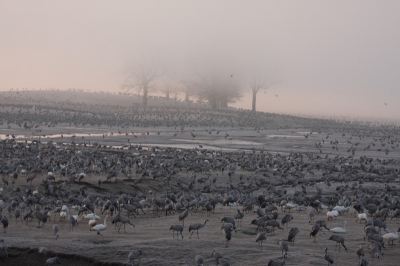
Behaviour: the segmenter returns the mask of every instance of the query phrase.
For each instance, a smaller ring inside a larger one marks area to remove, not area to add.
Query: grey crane
[[[285,265],[285,260],[286,256],[285,255],[282,261],[271,260],[268,262],[268,266],[281,266]]]
[[[386,229],[386,223],[385,221],[375,220],[374,221],[374,226],[378,227],[379,229],[379,233],[381,233],[381,229],[385,229],[383,230],[387,233],[389,233]]]
[[[309,222],[310,224],[312,220],[314,223],[314,218],[317,214],[317,212],[314,208],[308,213],[309,217]]]
[[[381,253],[382,254],[383,254],[382,249],[382,245],[378,242],[373,242],[368,245],[368,248],[373,258],[374,257],[379,258]]]
[[[228,229],[232,231],[232,230],[236,230],[234,231],[237,232],[235,225],[231,223],[226,223],[222,225],[221,228],[221,229],[228,230]]]
[[[272,227],[271,235],[272,233],[274,236],[274,232],[275,228],[279,228],[279,229],[283,230],[285,229],[281,228],[279,222],[278,222],[274,220],[269,220],[265,223],[265,227],[270,226]]]
[[[0,243],[1,249],[5,252],[6,256],[7,258],[8,256],[8,247],[5,243],[3,239],[0,239]]]
[[[335,246],[335,250],[336,252],[336,247],[339,246],[339,253],[340,251],[340,245],[342,245],[345,249],[347,253],[347,249],[345,245],[344,244],[345,239],[342,236],[334,234],[335,235],[333,235],[327,240],[331,240],[336,242]]]
[[[198,230],[202,228],[206,225],[207,219],[205,219],[204,223],[196,223],[189,226],[189,232],[191,232],[191,234],[189,238],[190,240],[191,238],[191,237],[195,230],[196,232],[197,230],[197,235],[199,240]]]
[[[53,225],[54,239],[57,240],[59,236],[58,232],[59,234],[59,228],[60,228],[58,224],[55,224]]]
[[[288,249],[288,245],[287,241],[283,240],[285,239],[281,239],[277,241],[277,244],[280,245],[282,253],[282,257],[285,258],[287,255]]]
[[[260,227],[264,227],[266,222],[269,218],[268,216],[265,216],[257,219],[253,219],[251,223],[251,224],[256,225],[257,225],[256,232]]]
[[[359,248],[356,249],[356,253],[360,261],[361,257],[363,257],[365,256],[365,252],[363,247],[364,246],[360,245]]]
[[[57,257],[52,257],[54,258],[51,258],[47,260],[46,261],[46,266],[51,265],[57,264],[61,264],[61,260]]]
[[[179,217],[179,221],[182,221],[183,226],[184,225],[184,221],[186,217],[187,217],[189,212],[189,208],[187,206],[185,210],[185,211],[180,214]]]
[[[266,214],[265,213],[261,208],[257,208],[257,210],[253,212],[256,213],[258,216],[258,218],[262,217]]]
[[[311,229],[310,233],[310,237],[312,236],[314,237],[314,241],[312,242],[316,242],[316,236],[320,230],[320,225],[317,223],[315,223],[313,227]]]
[[[327,228],[326,223],[326,221],[324,220],[318,220],[320,221],[316,221],[315,224],[318,224],[320,227],[320,231],[325,234],[322,230],[321,226],[322,227],[323,227],[329,231],[331,229]]]
[[[362,266],[369,266],[370,265],[368,261],[364,258],[361,259],[363,260],[361,260],[359,265]]]
[[[131,251],[128,255],[129,264],[130,263],[134,264],[134,261],[137,260],[138,260],[140,264],[140,257],[143,253],[139,250],[133,250],[135,251]]]
[[[288,235],[288,241],[292,243],[293,246],[294,244],[295,238],[298,233],[299,233],[299,229],[296,227],[292,228],[291,228]]]
[[[221,220],[221,222],[230,223],[236,228],[236,222],[234,218],[230,217],[223,217]]]
[[[0,213],[1,220],[0,218],[0,221],[3,225],[3,232],[6,233],[6,229],[8,228],[9,222],[8,217],[6,215],[2,215],[2,217]]]
[[[126,224],[128,224],[132,226],[134,228],[135,228],[135,224],[133,224],[131,223],[129,218],[124,216],[121,216],[119,220],[120,223],[121,221],[121,223],[118,229],[118,232],[120,232],[121,226],[124,225],[124,231],[126,234]]]
[[[197,265],[198,266],[203,266],[204,258],[202,255],[196,255],[194,259]]]
[[[244,212],[243,212],[238,209],[237,210],[237,214],[233,217],[238,221],[238,225],[240,225],[242,220],[244,216]]]
[[[184,226],[179,224],[175,225],[172,225],[170,228],[171,231],[172,229],[173,233],[173,239],[174,237],[175,230],[177,233],[177,240],[179,240],[178,237],[178,233],[180,233],[183,240],[184,235],[183,237],[183,232]]]
[[[225,258],[220,258],[218,259],[217,260],[217,265],[226,266],[230,266],[230,264],[229,260],[228,260]]]
[[[261,232],[257,234],[256,238],[256,242],[259,242],[259,244],[262,251],[262,245],[263,241],[267,239],[267,234],[265,232]]]
[[[293,216],[290,214],[286,214],[282,219],[281,221],[283,228],[286,224],[286,228],[288,228],[288,223],[293,220]]]
[[[211,254],[211,257],[215,259],[215,260],[218,265],[218,260],[223,258],[224,257],[220,252],[216,252],[214,249]]]
[[[226,242],[226,246],[224,247],[228,247],[228,244],[231,239],[232,236],[231,233],[233,229],[234,228],[227,227],[229,228],[223,228],[225,236]]]
[[[373,242],[377,242],[381,243],[381,245],[385,248],[384,240],[382,236],[383,235],[377,234],[369,234],[367,237],[368,241]]]
[[[328,266],[334,263],[334,259],[332,255],[328,253],[328,248],[325,248],[325,255],[324,257],[327,262],[328,262]]]

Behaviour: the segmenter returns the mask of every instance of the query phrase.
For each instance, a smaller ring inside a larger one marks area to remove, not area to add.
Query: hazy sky
[[[221,62],[217,65],[237,77],[243,77],[242,70],[265,69],[265,73],[282,81],[265,92],[258,92],[257,110],[281,113],[368,117],[400,119],[400,1],[265,1],[206,1],[172,0],[148,1],[28,1],[2,0],[0,4],[0,91],[12,88],[71,88],[118,91],[123,80],[121,70],[140,52],[147,51],[152,55],[156,54],[176,74],[187,72],[195,65],[200,65],[206,62]],[[247,96],[235,106],[251,109],[251,97]]]

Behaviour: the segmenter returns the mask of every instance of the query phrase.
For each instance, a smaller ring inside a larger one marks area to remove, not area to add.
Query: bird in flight
[[[276,97],[280,96],[278,95],[280,94],[275,94]]]
[[[231,79],[233,76],[233,74],[231,74]]]
[[[387,105],[387,103],[384,104]]]

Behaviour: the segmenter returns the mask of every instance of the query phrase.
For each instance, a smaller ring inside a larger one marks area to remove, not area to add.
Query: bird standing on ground
[[[191,238],[191,237],[195,230],[196,232],[197,230],[197,235],[199,240],[198,230],[202,228],[207,224],[205,223],[209,220],[205,219],[204,223],[199,223],[193,224],[189,226],[189,232],[191,232],[191,234],[189,238],[190,240]]]
[[[356,253],[358,256],[359,260],[362,259],[360,258],[365,256],[365,252],[363,246],[361,245],[360,244],[359,248],[356,249]]]
[[[336,242],[335,246],[335,250],[336,252],[336,247],[339,246],[339,253],[340,251],[340,245],[342,245],[345,249],[347,253],[347,249],[345,245],[344,244],[345,239],[341,236],[337,235],[333,235],[327,240],[331,240]]]
[[[100,236],[100,231],[103,231],[107,229],[107,225],[106,221],[109,216],[107,215],[104,220],[104,224],[99,224],[91,228],[95,231],[97,231],[97,235],[98,233]]]
[[[59,230],[59,225],[58,224],[54,224],[53,226],[54,238],[55,240],[58,239],[59,235],[58,236]]]
[[[172,229],[173,233],[173,239],[174,237],[175,230],[177,234],[177,241],[178,239],[178,233],[180,233],[183,240],[184,235],[183,237],[183,232],[184,226],[179,224],[177,225],[172,225],[170,228],[171,231]]]
[[[324,257],[327,262],[328,262],[328,266],[334,263],[334,259],[333,256],[328,253],[327,254],[327,250],[329,249],[325,248],[325,255]]]
[[[294,241],[296,236],[299,232],[299,229],[296,227],[292,228],[291,228],[289,232],[288,239],[288,241],[292,243],[292,245],[294,245]]]
[[[282,258],[285,258],[287,256],[288,248],[288,243],[283,239],[281,239],[276,242],[280,245],[282,253]]]
[[[314,241],[312,242],[316,242],[316,236],[317,234],[320,230],[320,225],[317,223],[316,222],[312,228],[311,227],[310,237],[312,236],[314,237]]]
[[[197,266],[203,266],[204,257],[200,255],[196,255],[194,259],[195,259]]]
[[[0,245],[3,251],[5,252],[6,256],[7,258],[8,256],[8,247],[5,243],[3,239],[0,239]]]
[[[227,227],[229,228],[223,228],[225,236],[226,242],[226,246],[224,247],[228,247],[228,244],[231,239],[231,235],[232,237],[231,233],[233,230],[233,228],[231,227]]]
[[[261,232],[257,234],[256,238],[256,242],[259,242],[259,244],[262,251],[262,245],[263,241],[267,239],[267,236],[266,232]]]
[[[133,250],[135,251],[131,251],[128,255],[129,263],[132,263],[133,265],[134,261],[134,260],[138,260],[140,264],[140,257],[143,253],[139,250]]]
[[[184,221],[187,216],[188,216],[189,208],[186,208],[184,212],[182,212],[179,216],[179,221],[182,221],[182,225],[184,225]]]

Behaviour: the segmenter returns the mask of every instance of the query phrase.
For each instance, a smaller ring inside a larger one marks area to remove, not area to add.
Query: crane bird
[[[329,229],[330,232],[335,233],[343,233],[341,234],[347,233],[346,228],[345,230],[346,221],[344,221],[344,226],[343,228],[339,227],[337,227]]]
[[[100,231],[103,231],[107,229],[107,225],[106,221],[108,217],[109,219],[109,215],[107,215],[104,220],[104,224],[98,224],[91,228],[95,231],[97,231],[97,235],[98,233],[100,236]]]
[[[189,232],[191,232],[191,234],[189,238],[190,240],[192,235],[193,235],[194,231],[197,231],[197,235],[199,240],[198,230],[202,228],[207,224],[205,223],[209,220],[207,219],[205,219],[204,223],[199,223],[193,224],[189,226]]]

